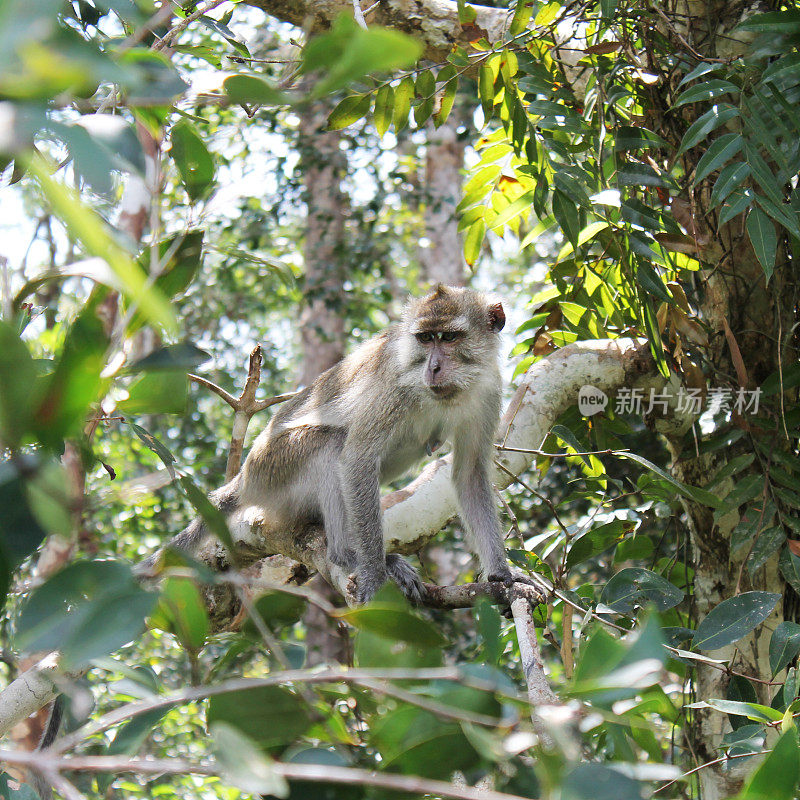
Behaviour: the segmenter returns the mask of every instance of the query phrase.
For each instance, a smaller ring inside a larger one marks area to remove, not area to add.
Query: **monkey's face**
[[[419,330],[414,334],[418,348],[418,363],[424,363],[423,372],[423,381],[435,396],[444,399],[454,397],[464,386],[464,376],[460,370],[460,365],[463,361],[458,342],[465,340],[467,334],[465,330],[449,330]]]
[[[467,290],[453,290],[444,288],[421,301],[409,326],[412,352],[412,365],[421,369],[422,382],[435,397],[450,401],[460,393],[477,387],[482,380],[496,383],[496,369],[499,339],[498,334],[505,320],[501,304],[488,305],[481,296]]]

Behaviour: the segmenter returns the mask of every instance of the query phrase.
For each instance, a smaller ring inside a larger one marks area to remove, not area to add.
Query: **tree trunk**
[[[794,293],[785,286],[787,255],[779,249],[778,266],[769,285],[746,235],[743,216],[719,227],[716,214],[710,213],[710,187],[704,186],[697,191],[684,210],[674,214],[699,243],[708,242],[701,250],[701,259],[714,267],[700,274],[699,291],[701,315],[710,330],[708,354],[710,361],[709,388],[729,386],[737,379],[742,386],[741,363],[746,368],[748,389],[759,387],[766,376],[778,370],[794,320]],[[752,576],[746,566],[749,549],[731,550],[731,535],[740,518],[736,509],[715,521],[711,508],[686,500],[694,579],[693,616],[697,623],[718,603],[742,591],[759,590],[782,593],[784,586],[775,555]],[[745,3],[680,3],[671,20],[685,20],[683,26],[674,21],[671,27],[707,58],[727,58],[735,53],[727,51],[742,44],[726,35],[741,19]],[[681,452],[680,430],[667,433],[675,476],[690,484],[704,487],[718,470],[738,454],[755,450],[754,441],[765,435],[740,421],[747,434],[735,444],[709,453]],[[784,616],[781,602],[767,621],[738,644],[711,652],[714,658],[729,659],[732,669],[764,678],[771,676],[768,649],[771,633]],[[698,765],[719,759],[722,736],[731,729],[726,716],[707,708],[698,708],[686,730],[690,750]],[[720,800],[738,793],[750,766],[734,762],[705,768],[698,773],[703,800]],[[698,664],[694,686],[698,700],[727,697],[730,675]],[[743,471],[713,489],[722,498],[748,474]],[[753,685],[759,702],[769,706],[773,688],[761,683]],[[699,147],[686,156],[686,174],[690,174],[706,148]],[[756,457],[749,474],[764,474],[764,464]],[[780,450],[790,444],[777,435],[772,438],[772,446]],[[764,518],[764,529],[774,523]]]
[[[343,357],[345,340],[344,303],[345,249],[344,232],[347,202],[340,185],[346,170],[346,159],[340,147],[341,135],[334,131],[326,131],[329,105],[321,101],[310,105],[301,113],[298,144],[305,187],[304,195],[307,208],[306,232],[304,251],[305,275],[304,297],[306,306],[301,316],[301,335],[303,355],[300,383],[305,386]]]
[[[460,113],[455,109],[438,130],[430,121],[426,127],[427,139],[424,184],[424,216],[426,236],[429,245],[420,248],[419,257],[425,279],[429,284],[465,285],[465,266],[461,240],[457,227],[456,207],[460,201],[465,143],[458,135]]]
[[[306,306],[301,315],[301,337],[303,360],[300,376],[300,385],[308,385],[320,374],[338,362],[344,356],[345,342],[344,306],[345,302],[344,280],[346,263],[345,222],[347,211],[347,200],[340,186],[347,167],[346,158],[340,147],[341,136],[339,132],[326,130],[331,104],[321,101],[308,106],[301,114],[298,142],[305,189],[304,193],[307,210],[305,245],[304,249],[305,285],[304,297]],[[340,626],[334,631],[329,617],[316,604],[310,604],[304,618],[306,630],[306,662],[308,666],[337,662],[346,664],[350,661],[349,640],[346,630]],[[312,579],[311,588],[335,604],[341,604],[341,598],[319,575]]]

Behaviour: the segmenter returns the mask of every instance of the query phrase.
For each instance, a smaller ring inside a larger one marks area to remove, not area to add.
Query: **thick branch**
[[[505,9],[478,5],[472,6],[478,14],[472,26],[465,31],[459,22],[457,3],[450,0],[382,0],[373,6],[366,20],[369,25],[375,24],[389,27],[415,37],[423,44],[425,58],[435,61],[443,61],[456,44],[468,46],[470,40],[475,38],[476,28],[482,29],[487,39],[493,43],[501,41],[505,35],[513,13]],[[246,0],[247,4],[260,8],[266,13],[278,19],[308,29],[325,30],[340,13],[354,14],[351,0]]]
[[[4,735],[15,725],[38,711],[54,699],[58,691],[53,678],[57,675],[58,661],[58,653],[51,653],[34,666],[20,675],[2,691],[2,702],[0,702],[0,735]]]

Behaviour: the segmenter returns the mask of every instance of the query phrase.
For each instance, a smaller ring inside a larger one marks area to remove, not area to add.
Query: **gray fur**
[[[356,599],[366,603],[389,577],[394,580],[409,598],[417,602],[425,591],[414,569],[397,555],[385,556],[379,486],[404,473],[444,439],[454,444],[454,480],[469,540],[487,577],[510,580],[490,477],[494,433],[499,415],[501,390],[498,326],[487,299],[472,290],[439,286],[435,292],[406,306],[402,321],[365,343],[281,407],[255,442],[238,476],[211,497],[229,515],[252,506],[260,507],[267,531],[301,530],[318,521],[325,526],[330,561],[356,574]],[[171,543],[193,551],[206,534],[203,524],[195,521]],[[445,341],[440,332],[455,332],[457,338]],[[432,341],[420,341],[430,332],[434,333]]]

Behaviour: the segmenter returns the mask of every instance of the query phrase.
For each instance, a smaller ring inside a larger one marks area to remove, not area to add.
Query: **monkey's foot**
[[[370,601],[375,595],[387,579],[387,573],[381,570],[376,572],[357,569],[350,577],[348,588],[348,594],[353,598],[357,604],[364,604]]]
[[[386,567],[385,571],[368,571],[356,569],[354,574],[349,577],[348,593],[359,605],[369,602],[375,595],[388,578],[395,582],[408,600],[416,605],[421,603],[426,594],[424,586],[416,571],[409,563],[399,556],[394,554],[388,554],[385,563]]]
[[[496,570],[486,576],[486,580],[489,582],[500,582],[509,588],[517,578],[513,575],[510,569],[507,568],[503,570]]]
[[[421,603],[426,593],[423,583],[415,569],[403,558],[395,554],[387,554],[386,559],[386,565],[387,573],[398,586],[409,601],[413,604],[417,605]]]

